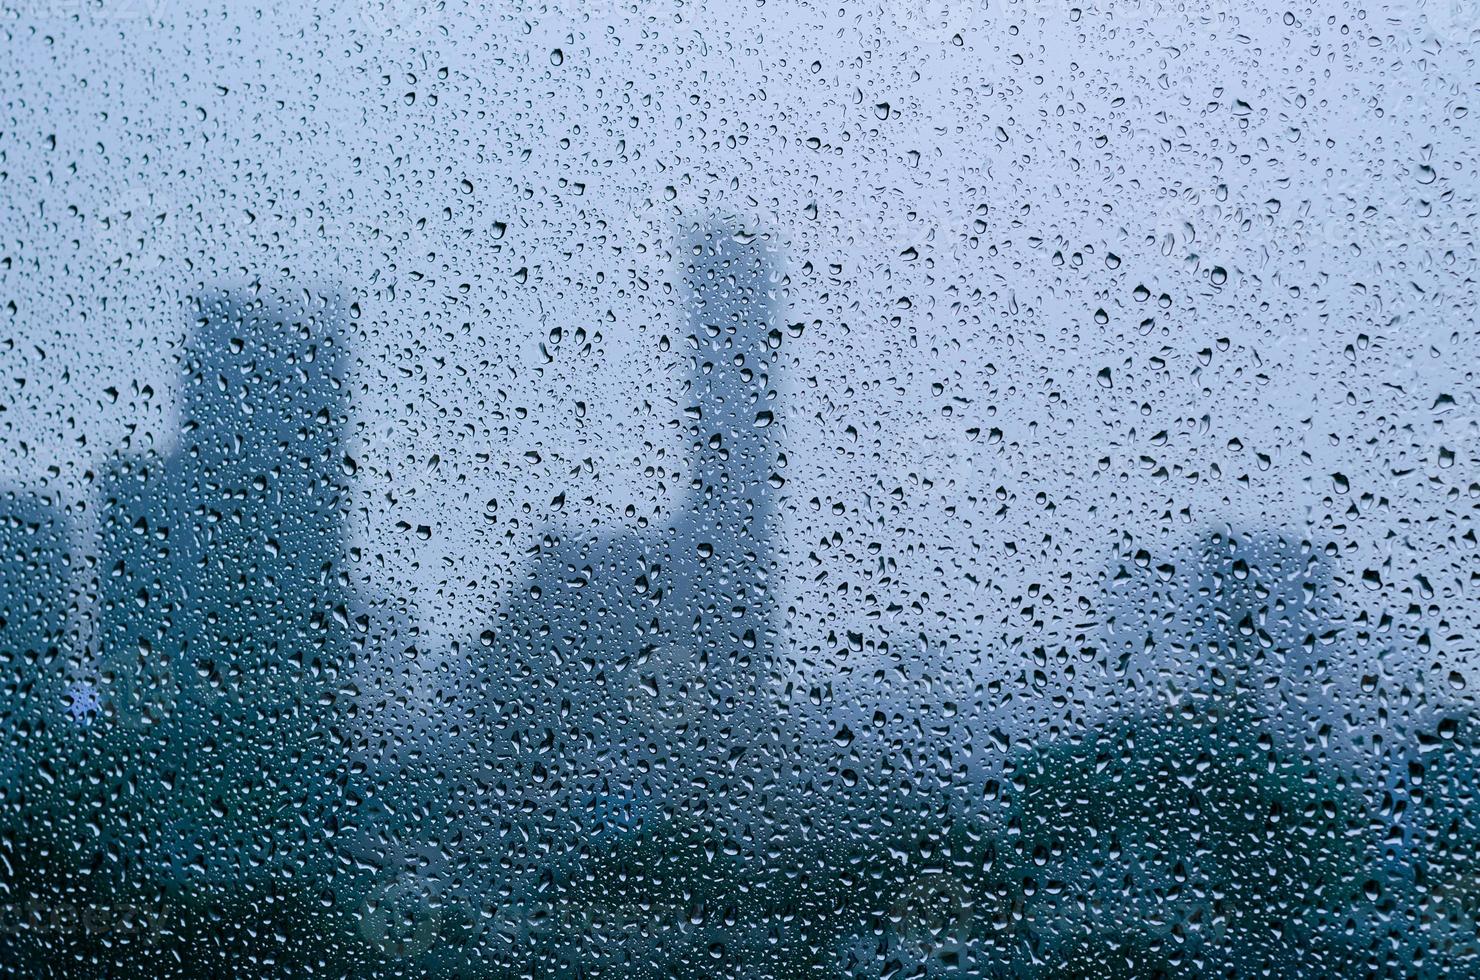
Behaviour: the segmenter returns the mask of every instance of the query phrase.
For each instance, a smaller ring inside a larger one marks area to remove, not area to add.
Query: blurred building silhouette
[[[111,699],[126,723],[146,728],[173,705],[211,712],[225,702],[256,704],[263,685],[291,685],[337,662],[341,651],[329,649],[347,618],[349,598],[339,578],[348,495],[342,442],[349,406],[334,308],[298,310],[258,298],[218,295],[198,302],[195,329],[180,363],[179,445],[165,454],[115,458],[101,477],[102,523],[99,536],[101,618],[97,643]]]
[[[667,524],[644,532],[617,528],[593,535],[550,526],[539,538],[526,569],[474,649],[482,649],[471,677],[487,688],[479,722],[485,773],[517,795],[527,787],[547,787],[556,803],[594,831],[605,824],[634,827],[658,805],[721,809],[752,792],[770,747],[775,715],[764,689],[777,632],[773,522],[779,486],[778,325],[775,318],[780,276],[765,248],[717,225],[688,240],[682,258],[686,284],[688,377],[681,402],[690,463],[687,493]]]
[[[44,498],[0,488],[0,638],[0,789],[0,803],[7,818],[21,817],[31,765],[68,733],[65,699],[66,658],[76,639],[68,633],[69,611],[76,608],[77,597],[69,527],[60,509]]]
[[[66,682],[74,695],[98,698],[97,722],[55,749],[71,768],[48,815],[65,823],[67,809],[85,813],[89,794],[106,803],[91,847],[127,878],[228,880],[292,841],[269,839],[286,814],[303,812],[315,788],[308,774],[323,767],[323,751],[311,742],[324,695],[337,683],[348,654],[351,596],[340,573],[348,498],[343,441],[348,409],[338,312],[332,300],[284,302],[245,292],[205,297],[194,304],[194,325],[179,359],[179,443],[165,452],[115,456],[100,467],[89,628],[48,674],[48,690]],[[66,698],[49,695],[38,709],[52,729],[68,716]],[[119,806],[120,795],[144,803]]]
[[[4,958],[35,975],[89,955],[139,965],[158,941],[170,942],[171,962],[186,972],[205,976],[258,955],[238,929],[204,925],[262,918],[262,896],[327,874],[320,841],[336,823],[335,783],[345,767],[342,747],[332,743],[350,665],[371,630],[345,574],[343,533],[349,501],[344,439],[348,408],[339,308],[333,298],[274,299],[255,289],[204,297],[192,304],[193,323],[178,360],[178,440],[163,452],[117,455],[102,462],[94,478],[95,524],[71,527],[60,504],[0,491],[0,660],[6,687],[0,818],[8,855],[0,905],[55,910],[164,909],[192,924],[176,942],[129,928],[0,935]]]

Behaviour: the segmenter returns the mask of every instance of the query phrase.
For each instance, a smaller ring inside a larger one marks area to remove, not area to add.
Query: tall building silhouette
[[[349,407],[336,308],[330,299],[301,304],[247,293],[209,295],[194,304],[195,323],[179,362],[179,444],[165,452],[110,459],[100,476],[99,597],[93,656],[84,664],[98,685],[105,707],[101,738],[133,759],[127,778],[158,804],[148,819],[112,829],[103,842],[125,861],[146,860],[177,869],[193,862],[211,875],[230,875],[232,862],[251,860],[266,846],[260,837],[268,822],[303,802],[307,787],[293,783],[310,768],[308,740],[322,693],[332,687],[345,661],[351,598],[340,577],[348,487],[342,442]]]
[[[0,829],[11,846],[0,883],[0,905],[41,916],[40,930],[3,930],[0,953],[30,975],[63,975],[87,961],[106,972],[146,964],[184,976],[238,972],[268,956],[283,964],[321,956],[326,910],[306,897],[334,875],[322,842],[343,821],[335,801],[346,765],[343,730],[351,663],[371,640],[364,605],[344,574],[344,533],[349,481],[344,442],[348,409],[339,308],[333,298],[276,295],[254,287],[193,300],[191,326],[178,356],[178,438],[162,452],[114,455],[99,465],[90,502],[96,523],[72,528],[54,502],[0,491],[0,658],[8,716],[0,749]],[[91,916],[83,929],[57,924],[68,909]],[[173,923],[173,932],[154,932],[143,920]],[[266,935],[255,926],[276,914],[278,924]]]
[[[69,611],[76,609],[77,597],[69,526],[60,508],[43,497],[0,487],[0,769],[0,805],[6,818],[23,818],[29,780],[34,778],[33,765],[59,766],[64,760],[60,757],[46,758],[68,735],[70,714],[66,690],[67,658],[75,643],[75,632],[69,632]],[[78,704],[77,723],[90,722],[85,705]]]
[[[685,294],[687,379],[681,398],[690,475],[685,495],[667,523],[643,532],[621,528],[592,534],[550,526],[540,536],[501,609],[475,643],[468,699],[478,702],[476,765],[501,799],[535,797],[542,812],[566,812],[583,832],[638,826],[664,807],[717,812],[754,789],[757,771],[765,769],[775,717],[764,684],[776,643],[774,523],[781,483],[778,472],[780,330],[775,320],[781,276],[765,248],[718,224],[688,238],[681,257]]]

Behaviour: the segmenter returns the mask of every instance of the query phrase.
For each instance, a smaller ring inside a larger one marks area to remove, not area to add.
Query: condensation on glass
[[[1476,678],[1480,424],[1476,370],[1476,7],[1446,0],[1308,5],[886,0],[831,5],[613,0],[489,5],[409,0],[185,6],[161,0],[21,0],[0,9],[0,974],[19,977],[844,977],[1467,976],[1480,972]]]

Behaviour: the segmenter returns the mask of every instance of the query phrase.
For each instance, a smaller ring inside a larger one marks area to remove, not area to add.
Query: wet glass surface
[[[0,971],[18,977],[847,977],[1468,976],[1480,971],[1476,678],[1480,417],[1477,413],[1475,6],[1446,0],[1324,6],[900,0],[832,4],[677,2],[175,4],[169,0],[18,0],[0,5]]]

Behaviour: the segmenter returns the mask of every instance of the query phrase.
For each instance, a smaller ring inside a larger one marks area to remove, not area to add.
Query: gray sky
[[[682,298],[672,247],[688,227],[731,216],[772,241],[786,271],[789,363],[787,593],[805,647],[798,670],[831,670],[829,635],[882,629],[943,638],[971,670],[1020,646],[1071,644],[1088,614],[1075,603],[1126,542],[1164,553],[1210,526],[1284,527],[1334,545],[1344,582],[1377,570],[1400,609],[1424,573],[1456,635],[1476,625],[1469,578],[1476,473],[1474,44],[1480,17],[1450,4],[1336,5],[1327,14],[1275,5],[892,1],[867,4],[609,2],[472,6],[454,2],[316,11],[311,4],[28,1],[0,6],[0,281],[9,310],[0,344],[0,479],[84,500],[83,472],[114,447],[172,444],[174,356],[184,336],[183,298],[200,288],[252,281],[340,291],[354,302],[358,536],[391,591],[412,591],[431,630],[456,636],[487,609],[546,520],[596,526],[659,514],[679,493]],[[396,528],[431,526],[428,541]]]

